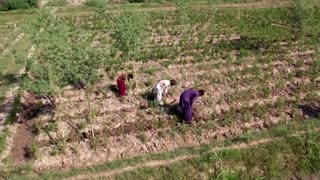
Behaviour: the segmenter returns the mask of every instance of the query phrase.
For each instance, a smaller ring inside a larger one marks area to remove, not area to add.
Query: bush
[[[3,11],[13,10],[24,9],[34,8],[38,7],[38,0],[0,0],[0,10]]]

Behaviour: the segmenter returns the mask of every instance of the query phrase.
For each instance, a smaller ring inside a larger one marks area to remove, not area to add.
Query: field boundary
[[[139,163],[134,166],[129,165],[129,166],[122,167],[117,169],[98,172],[92,173],[86,173],[80,174],[69,178],[67,178],[71,180],[78,179],[88,179],[92,178],[94,179],[102,177],[108,177],[123,173],[137,170],[141,168],[153,168],[162,166],[166,166],[182,161],[193,159],[205,154],[217,152],[224,150],[235,150],[251,148],[252,147],[266,144],[277,141],[282,140],[288,137],[294,137],[306,134],[309,133],[306,131],[298,131],[298,132],[282,137],[267,138],[258,140],[256,140],[246,143],[235,144],[223,147],[215,147],[208,151],[203,154],[189,155],[185,155],[179,156],[169,160],[152,160],[147,162]],[[312,132],[319,132],[320,128],[316,128],[311,131]]]
[[[144,12],[163,11],[173,11],[178,10],[181,8],[194,8],[192,9],[207,8],[209,9],[214,8],[244,8],[242,9],[249,8],[275,8],[289,6],[292,1],[288,0],[280,1],[274,1],[267,0],[258,2],[242,3],[230,3],[212,4],[208,4],[204,5],[200,4],[187,5],[180,7],[174,4],[160,6],[152,7],[136,7],[130,8],[130,11],[139,12]],[[93,9],[91,10],[85,10],[77,12],[72,12],[72,14],[76,15],[83,14],[89,14],[94,13]],[[111,8],[106,10],[105,9],[104,13],[119,13],[125,10],[121,9],[113,9]],[[70,12],[64,12],[63,10],[66,9],[62,7],[57,10],[61,9],[62,10],[60,13],[59,11],[59,16],[67,15],[71,13]]]

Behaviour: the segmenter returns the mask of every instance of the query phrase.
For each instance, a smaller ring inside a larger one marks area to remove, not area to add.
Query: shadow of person
[[[152,91],[147,91],[139,95],[146,101],[146,104],[141,108],[143,109],[150,108],[154,108],[158,106],[159,105],[157,101],[156,102],[156,98]]]
[[[142,98],[147,100],[149,102],[150,101],[154,101],[156,97],[155,96],[153,92],[151,91],[147,91],[141,94],[141,96]]]
[[[112,84],[107,87],[110,91],[111,91],[117,96],[119,96],[118,88],[117,85],[113,84]]]
[[[174,103],[169,104],[165,104],[162,106],[165,113],[170,116],[176,118],[172,118],[176,120],[177,120],[178,123],[183,123],[184,121],[182,116],[182,112],[180,108],[178,103]]]
[[[297,106],[300,108],[298,109],[301,109],[304,115],[307,116],[315,118],[319,118],[320,116],[320,106],[313,105],[309,104],[303,104],[305,105],[301,105]]]
[[[15,74],[4,74],[6,75],[1,75],[0,78],[0,83],[1,81],[0,85],[10,85],[15,83],[19,81],[18,80]]]
[[[33,154],[31,148],[29,147],[23,147],[23,151],[24,151],[23,157],[26,159],[31,159],[33,155],[31,154]]]
[[[20,103],[19,112],[15,116],[17,121],[21,123],[28,121],[26,120],[31,120],[41,115],[51,115],[55,113],[56,109],[56,105],[50,98],[43,96],[37,96],[31,93],[24,91],[21,95],[19,99],[19,105]]]

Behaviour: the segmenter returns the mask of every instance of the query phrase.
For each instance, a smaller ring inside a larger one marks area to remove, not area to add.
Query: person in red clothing
[[[119,76],[117,80],[118,91],[120,96],[125,96],[126,94],[126,83],[125,85],[126,76],[123,74]],[[133,79],[133,74],[128,74],[127,78],[129,79],[127,80]]]

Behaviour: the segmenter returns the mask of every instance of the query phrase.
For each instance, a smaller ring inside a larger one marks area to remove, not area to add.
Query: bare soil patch
[[[31,126],[31,122],[26,122],[22,124],[20,124],[18,125],[15,136],[13,140],[13,143],[11,151],[11,158],[14,164],[20,165],[24,164],[27,160],[31,159],[32,157],[31,147],[33,139],[32,134]]]

